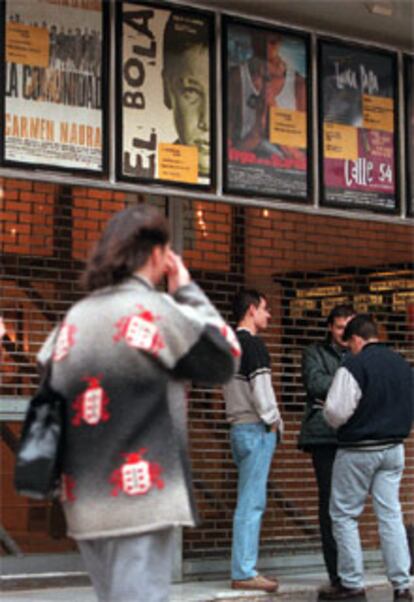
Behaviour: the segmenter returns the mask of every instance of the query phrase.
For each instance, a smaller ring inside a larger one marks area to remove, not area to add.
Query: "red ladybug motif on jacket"
[[[164,488],[164,482],[160,477],[162,470],[159,464],[147,461],[143,457],[148,450],[144,448],[135,453],[123,454],[125,460],[121,467],[115,470],[112,474],[110,480],[115,486],[111,495],[116,497],[120,491],[130,496],[143,495],[147,493],[151,488],[155,486],[159,489]]]
[[[75,481],[73,477],[67,474],[63,473],[61,477],[60,502],[73,502],[77,499],[74,494],[75,485],[76,485]]]
[[[138,313],[128,316],[122,317],[116,324],[117,332],[112,339],[116,342],[123,340],[131,347],[148,352],[156,356],[165,345],[158,328],[155,323],[159,318],[153,315],[152,312],[138,305]]]
[[[76,327],[77,326],[65,323],[64,322],[59,332],[57,340],[54,349],[52,359],[57,362],[60,361],[66,357],[73,346],[75,342],[75,337]]]
[[[109,420],[110,416],[107,407],[109,403],[109,399],[105,391],[102,387],[99,377],[90,377],[85,379],[88,383],[87,389],[77,396],[71,407],[76,411],[71,423],[75,426],[79,426],[83,422],[89,425],[94,426],[101,422],[105,422]]]

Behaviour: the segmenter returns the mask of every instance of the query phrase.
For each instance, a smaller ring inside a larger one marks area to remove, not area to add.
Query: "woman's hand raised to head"
[[[173,294],[179,287],[184,286],[190,282],[191,278],[190,274],[188,270],[184,264],[182,258],[177,254],[171,250],[169,250],[167,259],[166,272],[168,284],[168,293]]]

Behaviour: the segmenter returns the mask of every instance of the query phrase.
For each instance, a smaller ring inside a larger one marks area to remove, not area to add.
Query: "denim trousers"
[[[276,448],[276,433],[267,432],[264,423],[232,425],[230,435],[233,458],[238,470],[238,487],[237,504],[233,521],[233,530],[231,574],[233,580],[240,580],[249,579],[257,575],[256,565],[258,560],[260,531],[262,517],[266,507],[267,483],[273,455]]]
[[[380,451],[368,451],[344,449],[338,449],[334,463],[330,509],[333,526],[333,531],[338,547],[338,572],[342,585],[351,588],[363,588],[363,558],[358,526],[358,519],[363,510],[368,494],[372,496],[373,506],[377,519],[382,553],[387,572],[387,576],[394,589],[405,589],[410,587],[410,578],[409,573],[410,559],[406,532],[404,527],[399,496],[399,488],[404,466],[404,448],[402,443]]]

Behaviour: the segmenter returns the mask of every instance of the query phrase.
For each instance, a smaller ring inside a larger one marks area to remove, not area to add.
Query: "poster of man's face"
[[[118,153],[118,166],[121,177],[167,181],[183,184],[211,186],[211,159],[211,61],[212,17],[207,13],[129,2],[119,3],[122,42],[118,58],[119,71],[121,75],[119,88],[122,126],[120,147]]]

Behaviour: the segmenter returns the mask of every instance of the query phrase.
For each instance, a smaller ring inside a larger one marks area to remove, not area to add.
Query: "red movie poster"
[[[344,206],[395,211],[397,207],[395,151],[395,97],[394,60],[392,56],[367,50],[323,42],[321,48],[322,121],[323,168],[322,179],[323,200],[327,205]]]

